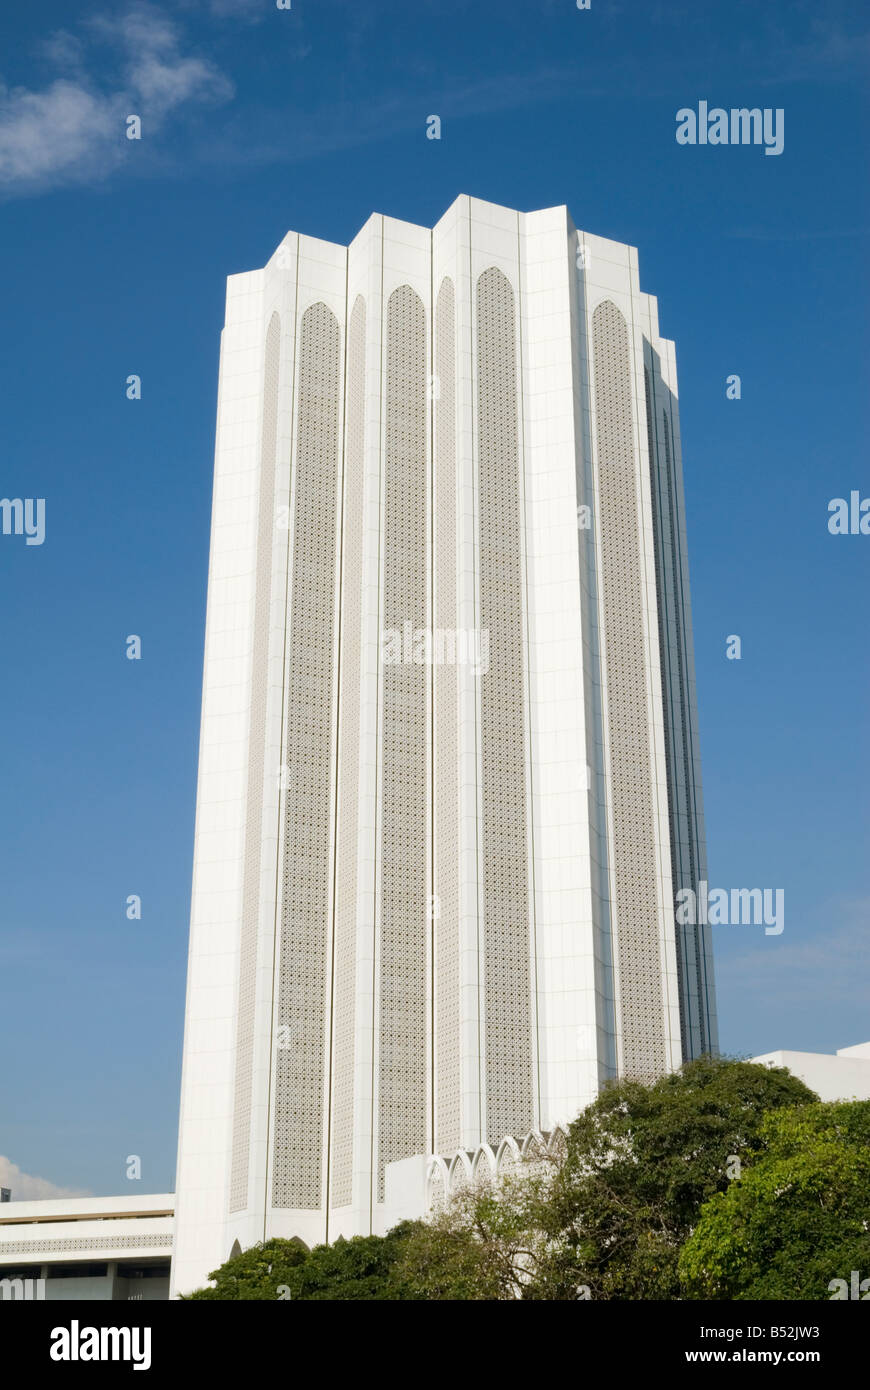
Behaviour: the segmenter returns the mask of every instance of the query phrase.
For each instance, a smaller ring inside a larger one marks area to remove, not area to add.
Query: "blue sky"
[[[0,187],[4,321],[0,359],[3,434],[1,495],[46,498],[45,544],[0,535],[3,648],[0,993],[5,1051],[0,1097],[0,1177],[22,1197],[60,1189],[124,1192],[126,1155],[142,1156],[142,1190],[167,1191],[174,1180],[219,338],[226,274],[261,266],[289,228],[345,244],[374,210],[430,226],[460,192],[524,209],[567,203],[578,226],[638,246],[642,287],[659,296],[661,331],[677,343],[711,885],[785,888],[785,932],[725,926],[715,932],[722,1049],[747,1055],[779,1047],[828,1051],[870,1038],[867,816],[867,537],[828,534],[828,500],[870,490],[867,462],[868,156],[866,86],[870,21],[862,3],[606,3],[579,12],[573,0],[295,1],[283,12],[270,0],[181,0],[136,6],[43,2],[4,13],[0,73]],[[677,146],[675,113],[704,99],[712,105],[784,108],[785,148]],[[142,141],[123,138],[127,114],[142,115]],[[143,660],[124,659],[128,633],[142,636]],[[725,377],[741,374],[742,400],[726,401]],[[742,661],[725,660],[727,635],[742,636]],[[142,376],[142,401],[125,399],[128,374]],[[124,916],[129,893],[142,895],[142,921]],[[442,140],[426,140],[426,116],[441,115]]]

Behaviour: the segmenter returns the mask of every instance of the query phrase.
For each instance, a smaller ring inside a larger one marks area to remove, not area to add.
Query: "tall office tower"
[[[640,291],[635,249],[576,229],[564,207],[525,214],[461,196],[432,230],[374,214],[347,248],[291,232],[264,269],[230,277],[222,343],[178,1175],[175,1288],[189,1290],[239,1247],[276,1234],[312,1242],[385,1229],[398,1214],[390,1166],[568,1122],[611,1076],[655,1077],[717,1044],[708,927],[675,926],[674,892],[706,877],[673,343],[659,337],[656,300]]]

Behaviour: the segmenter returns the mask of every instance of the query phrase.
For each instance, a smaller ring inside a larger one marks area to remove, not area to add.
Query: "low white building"
[[[870,1041],[837,1050],[836,1054],[827,1054],[782,1050],[761,1055],[752,1059],[755,1063],[784,1067],[797,1076],[825,1102],[840,1100],[870,1100]]]
[[[174,1220],[174,1195],[160,1194],[131,1197],[71,1197],[45,1200],[5,1202],[0,1210],[0,1299],[31,1298],[52,1301],[104,1300],[111,1301],[151,1301],[168,1299]]]

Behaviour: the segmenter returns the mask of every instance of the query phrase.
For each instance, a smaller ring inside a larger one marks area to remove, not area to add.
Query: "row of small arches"
[[[430,1211],[439,1210],[446,1200],[467,1186],[482,1182],[492,1181],[520,1168],[524,1164],[533,1165],[548,1162],[560,1162],[565,1155],[568,1135],[562,1126],[557,1126],[551,1131],[533,1130],[519,1141],[512,1136],[506,1136],[497,1147],[485,1143],[472,1150],[459,1150],[450,1156],[434,1156],[430,1159],[427,1172],[427,1205]]]

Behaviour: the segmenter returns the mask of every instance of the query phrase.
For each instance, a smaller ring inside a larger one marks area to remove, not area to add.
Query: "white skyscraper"
[[[460,196],[432,230],[374,214],[347,248],[290,232],[264,269],[229,277],[221,360],[177,1188],[174,1287],[186,1292],[239,1248],[277,1234],[313,1242],[386,1229],[396,1217],[387,1165],[417,1155],[448,1154],[567,1123],[613,1075],[650,1079],[717,1045],[709,927],[675,926],[674,892],[706,878],[674,349],[658,332],[656,299],[640,291],[635,249],[576,229],[564,206],[526,214]]]

